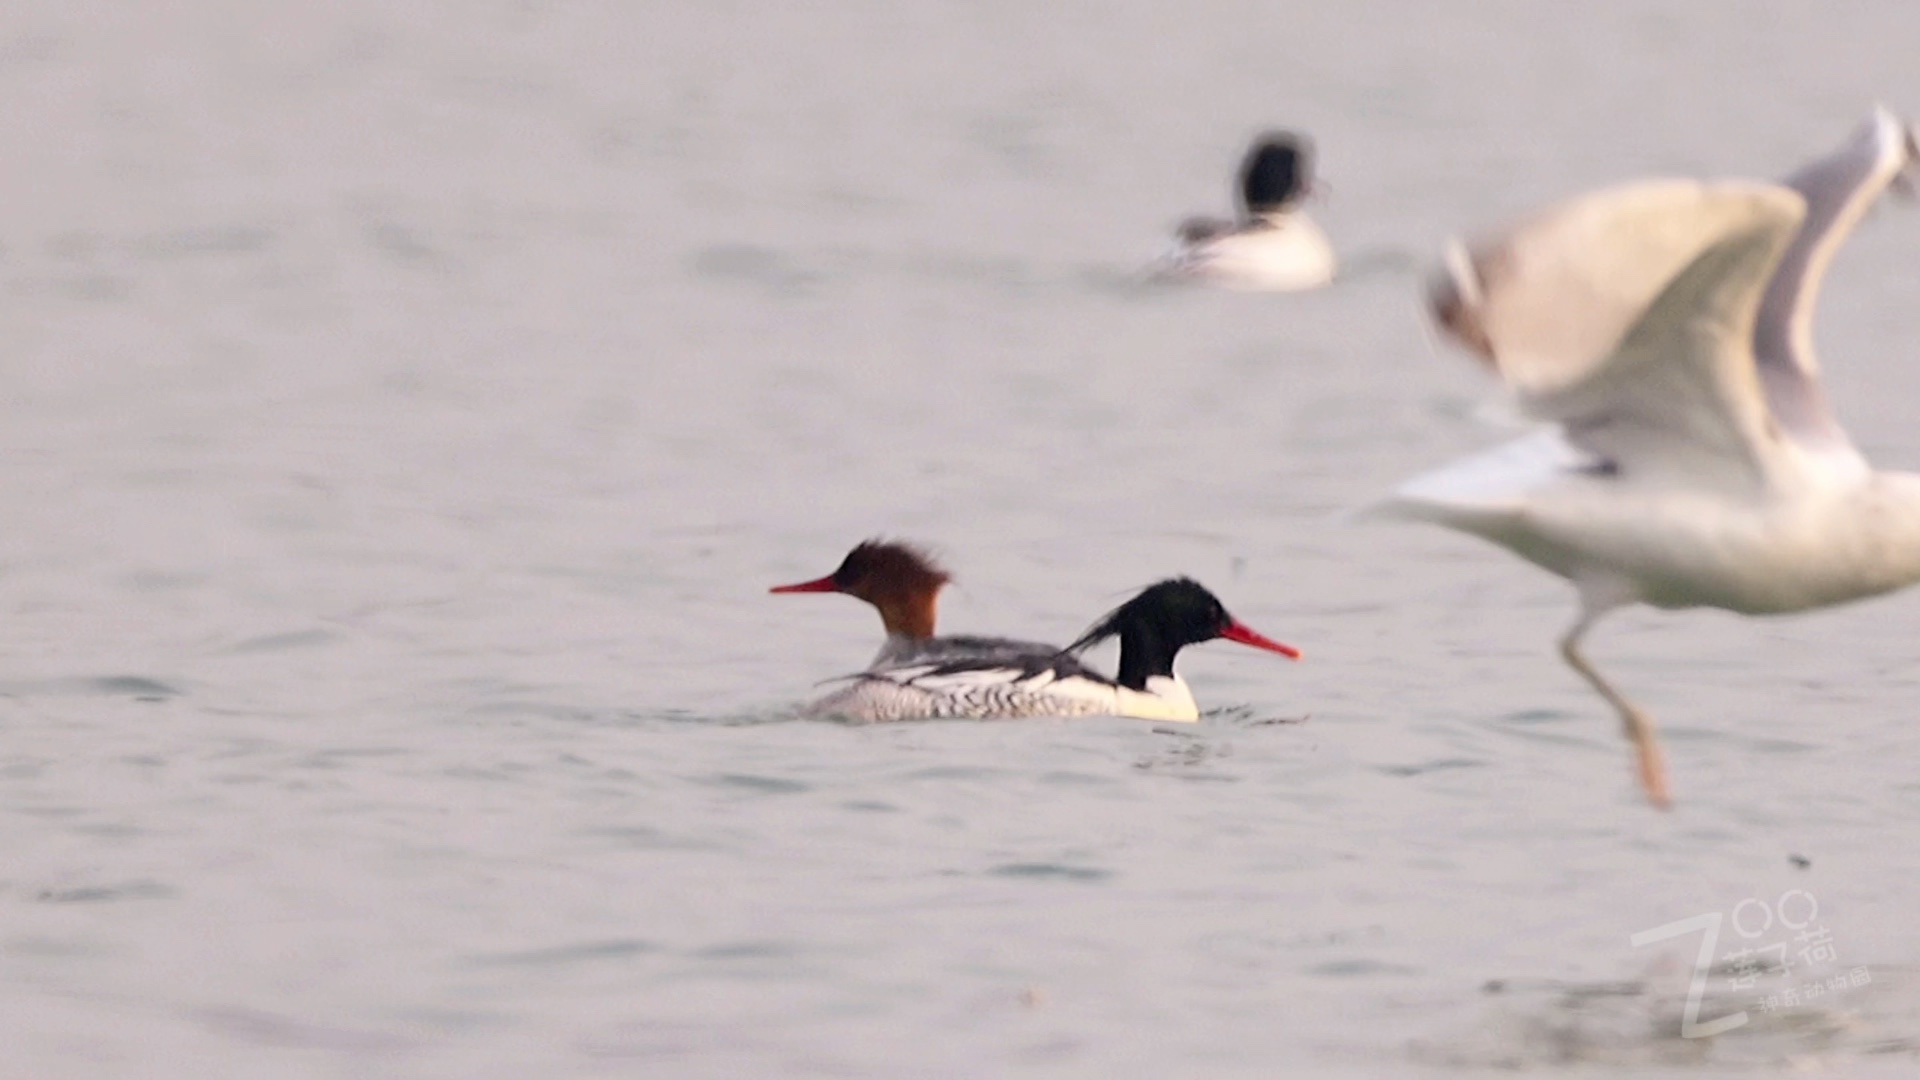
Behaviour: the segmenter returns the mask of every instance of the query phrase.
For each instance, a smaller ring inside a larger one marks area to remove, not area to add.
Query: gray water
[[[1565,585],[1471,539],[1349,516],[1403,477],[1511,434],[1481,373],[1431,340],[1417,279],[1445,236],[1603,182],[1655,173],[1776,175],[1841,141],[1875,101],[1920,111],[1920,7],[1905,3],[1075,4],[434,3],[92,5],[16,0],[0,16],[0,328],[0,1074],[25,1077],[1265,1076],[1913,1074],[1920,1046],[1914,595],[1781,620],[1638,612],[1608,621],[1592,652],[1667,727],[1678,806],[1663,816],[1640,803],[1612,717],[1552,654],[1573,605]],[[1208,717],[1191,729],[1113,720],[848,726],[787,719],[820,680],[863,664],[880,638],[873,612],[844,597],[768,597],[767,586],[827,572],[854,541],[884,533],[936,544],[956,571],[945,628],[1062,640],[1146,581],[1193,573],[1248,624],[1306,649],[1301,664],[1222,644],[1181,659]],[[1226,208],[1228,175],[1251,132],[1288,124],[1317,136],[1328,193],[1313,209],[1347,259],[1335,288],[1291,297],[1143,288],[1134,275],[1181,216]],[[1818,336],[1842,416],[1875,461],[1920,467],[1920,213],[1896,203],[1868,221],[1830,277]],[[1702,1022],[1746,1008],[1751,1022],[1710,1040],[1680,1036],[1699,934],[1634,948],[1632,935],[1703,914],[1746,920],[1711,950]],[[1755,1000],[1837,972],[1846,986],[1764,1011]],[[1791,961],[1734,987],[1743,942]],[[1822,970],[1784,922],[1827,933]]]

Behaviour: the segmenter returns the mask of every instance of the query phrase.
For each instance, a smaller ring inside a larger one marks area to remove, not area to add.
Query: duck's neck
[[[1152,626],[1142,624],[1127,627],[1119,633],[1121,643],[1117,681],[1123,686],[1138,691],[1146,691],[1148,679],[1155,676],[1171,677],[1173,673],[1173,662],[1182,645],[1168,642],[1161,632]]]
[[[934,636],[937,619],[937,593],[904,593],[879,598],[874,602],[883,620],[884,629],[889,636],[915,640],[923,640]]]

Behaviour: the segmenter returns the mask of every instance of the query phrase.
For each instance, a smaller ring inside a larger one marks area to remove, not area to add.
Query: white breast
[[[1338,262],[1328,238],[1314,222],[1298,211],[1265,216],[1256,224],[1195,244],[1186,260],[1189,274],[1214,284],[1247,290],[1292,291],[1321,287],[1333,281]]]

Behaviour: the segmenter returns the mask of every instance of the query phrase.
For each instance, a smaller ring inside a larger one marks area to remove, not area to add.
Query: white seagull
[[[1654,805],[1669,805],[1664,760],[1651,719],[1605,680],[1580,651],[1581,638],[1605,613],[1636,602],[1671,609],[1710,606],[1750,615],[1794,612],[1885,593],[1920,580],[1920,474],[1873,470],[1833,418],[1819,381],[1811,324],[1821,279],[1841,244],[1889,184],[1912,183],[1919,154],[1913,132],[1883,108],[1877,110],[1843,147],[1777,183],[1662,180],[1624,185],[1568,200],[1478,244],[1454,245],[1429,294],[1438,324],[1492,366],[1528,414],[1553,427],[1406,482],[1383,507],[1390,514],[1426,520],[1485,538],[1570,581],[1579,592],[1580,613],[1559,643],[1564,660],[1618,711],[1637,752],[1639,778]]]

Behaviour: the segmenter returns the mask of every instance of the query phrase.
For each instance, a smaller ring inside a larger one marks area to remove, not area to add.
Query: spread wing
[[[1806,212],[1800,194],[1776,185],[1672,180],[1630,184],[1571,199],[1471,248],[1456,246],[1429,294],[1439,324],[1493,366],[1531,416],[1562,423],[1569,441],[1623,471],[1643,476],[1682,475],[1689,484],[1764,485],[1774,464],[1774,434],[1750,346],[1760,295]]]
[[[1819,366],[1812,340],[1812,322],[1821,283],[1834,256],[1881,194],[1920,158],[1913,134],[1885,108],[1878,108],[1838,151],[1804,166],[1782,182],[1805,198],[1807,215],[1767,287],[1756,321],[1753,349],[1767,399],[1782,429],[1809,448],[1853,453],[1850,440],[1833,416],[1818,377]]]

